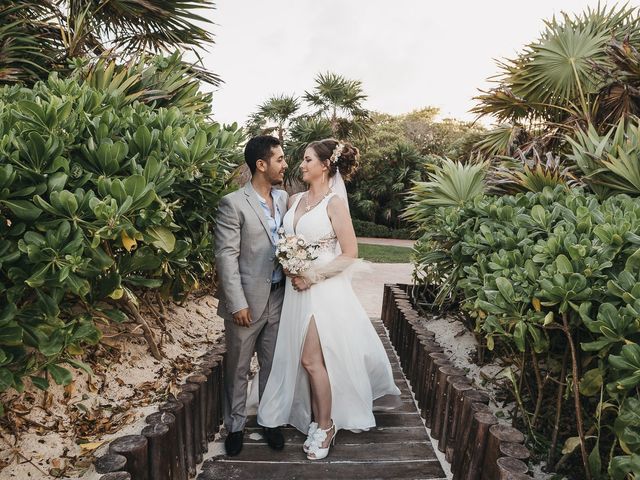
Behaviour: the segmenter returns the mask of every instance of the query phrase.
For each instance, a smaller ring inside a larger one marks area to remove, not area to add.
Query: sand
[[[46,395],[27,382],[23,394],[12,393],[1,397],[9,413],[0,426],[0,479],[31,479],[72,478],[95,479],[99,477],[91,465],[94,458],[106,452],[109,441],[122,435],[139,433],[148,414],[157,411],[157,407],[192,371],[197,358],[222,338],[223,322],[216,314],[217,300],[209,294],[198,297],[193,297],[182,306],[174,304],[168,305],[164,328],[149,312],[144,316],[154,332],[164,357],[160,362],[151,356],[147,345],[134,323],[102,325],[103,339],[98,346],[89,348],[82,359],[93,368],[93,378],[81,370],[73,369],[74,382],[66,387],[52,385]]]

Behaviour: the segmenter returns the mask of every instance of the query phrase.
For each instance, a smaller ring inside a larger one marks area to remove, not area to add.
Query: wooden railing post
[[[464,453],[462,464],[458,474],[454,476],[454,480],[462,479],[463,480],[480,480],[488,435],[490,427],[498,422],[497,418],[493,414],[485,412],[478,412],[473,415],[469,440],[467,447]]]
[[[456,431],[458,424],[458,417],[460,414],[459,406],[461,405],[463,398],[463,392],[473,388],[468,378],[464,377],[454,377],[447,378],[447,395],[445,407],[443,428],[440,440],[438,444],[438,449],[446,455],[449,447],[452,451],[455,438]]]
[[[184,406],[181,402],[175,401],[160,404],[159,411],[165,413],[169,413],[173,415],[175,419],[176,437],[176,443],[174,451],[177,463],[176,472],[174,475],[176,480],[186,480],[188,476],[187,461],[187,457],[185,445],[185,415]]]
[[[148,415],[145,420],[148,425],[161,424],[166,425],[169,429],[167,439],[166,451],[161,453],[169,459],[171,474],[169,478],[172,480],[185,480],[184,473],[181,468],[179,460],[179,444],[181,440],[178,436],[178,427],[175,415],[169,412],[163,411]]]
[[[463,392],[463,396],[462,405],[459,418],[459,428],[457,429],[455,441],[453,444],[453,455],[451,469],[454,475],[459,474],[469,439],[472,420],[473,415],[478,412],[490,413],[488,405],[489,397],[484,393],[474,389]]]
[[[110,453],[123,455],[127,459],[126,466],[126,471],[130,473],[132,477],[138,480],[149,480],[148,469],[148,443],[146,438],[141,435],[127,435],[116,439],[110,443],[109,448]]]
[[[435,402],[436,400],[438,380],[437,381],[438,370],[440,367],[449,366],[453,366],[447,355],[443,354],[432,354],[428,355],[433,358],[428,366],[427,379],[428,390],[424,410],[424,416],[426,424],[429,428],[433,428]]]
[[[198,419],[199,421],[199,427],[198,425],[200,444],[200,451],[205,454],[208,450],[207,427],[207,413],[209,401],[207,378],[205,375],[199,374],[189,376],[186,380],[187,384],[194,384],[198,386],[198,395],[200,396],[199,413]]]
[[[507,443],[511,445],[517,445],[524,442],[524,435],[518,430],[510,426],[498,424],[491,427],[489,431],[485,456],[483,466],[482,480],[491,480],[499,477],[497,462],[498,458],[502,456],[500,450],[501,445]]]
[[[142,429],[142,435],[147,438],[148,444],[148,454],[149,478],[153,480],[171,480],[171,456],[167,454],[169,447],[169,426],[161,423],[157,423],[148,425]]]
[[[502,457],[497,460],[498,472],[498,480],[521,480],[521,478],[532,478],[525,474],[528,472],[528,468],[525,463],[517,459],[509,457]]]
[[[443,425],[446,419],[446,413],[445,409],[447,400],[447,379],[451,377],[456,377],[463,378],[466,373],[462,370],[452,366],[442,366],[437,369],[436,376],[435,392],[433,404],[432,425],[431,435],[435,440],[440,440],[443,429]]]
[[[108,473],[100,477],[100,480],[132,480],[131,474],[127,472],[111,472],[113,473]]]
[[[194,476],[196,472],[196,452],[194,428],[194,394],[184,391],[178,394],[177,399],[184,405],[184,424],[185,454],[187,470],[189,476]]]
[[[95,468],[97,473],[102,474],[117,472],[125,470],[127,460],[125,456],[118,454],[112,453],[108,453],[96,459],[94,463]]]

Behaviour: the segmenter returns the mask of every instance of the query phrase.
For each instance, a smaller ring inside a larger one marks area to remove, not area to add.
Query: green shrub
[[[101,334],[94,320],[122,321],[137,314],[138,291],[153,290],[182,298],[213,267],[212,224],[218,200],[224,192],[227,177],[238,158],[238,144],[242,137],[236,126],[223,127],[196,113],[185,113],[176,107],[160,108],[127,101],[119,91],[96,89],[73,79],[62,80],[53,75],[47,81],[36,84],[33,89],[6,87],[0,90],[0,305],[5,305],[0,312],[0,391],[23,388],[22,378],[29,375],[36,386],[46,389],[48,377],[37,374],[45,370],[58,384],[71,382],[71,373],[60,364],[83,366],[74,356],[82,353],[82,345],[98,342]]]
[[[564,433],[565,451],[580,447],[584,469],[590,469],[593,478],[603,478],[602,463],[613,478],[624,479],[629,472],[639,476],[640,450],[638,412],[640,375],[640,200],[622,194],[603,201],[579,189],[546,188],[541,192],[499,197],[478,195],[459,206],[425,208],[417,190],[411,209],[429,213],[421,225],[423,236],[416,246],[416,268],[420,277],[441,287],[439,302],[456,297],[475,320],[477,330],[485,336],[488,348],[515,367],[520,378],[511,377],[524,424],[529,428],[533,441],[542,450],[557,447],[550,443],[555,427]],[[554,404],[562,395],[571,400],[571,408],[565,405],[561,425],[543,411],[543,405]],[[545,378],[556,380],[555,388],[546,387]]]
[[[405,239],[413,239],[416,235],[409,229],[392,229],[384,225],[376,224],[372,222],[356,219],[352,220],[356,235],[362,237],[382,238]]]

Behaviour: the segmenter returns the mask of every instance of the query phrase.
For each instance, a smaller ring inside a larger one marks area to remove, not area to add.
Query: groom
[[[251,180],[242,188],[223,197],[218,208],[215,230],[215,245],[216,268],[220,281],[218,314],[225,320],[225,334],[227,351],[225,377],[225,406],[224,423],[228,433],[225,444],[227,454],[233,456],[239,454],[243,445],[243,431],[246,422],[247,378],[253,353],[257,352],[259,366],[259,394],[261,398],[271,368],[284,294],[285,277],[275,258],[275,246],[278,236],[277,232],[287,208],[287,192],[273,187],[282,184],[286,167],[282,146],[277,138],[267,135],[251,138],[244,149],[245,160],[252,174]],[[284,438],[279,428],[264,428],[264,435],[270,447],[280,451],[284,446]]]

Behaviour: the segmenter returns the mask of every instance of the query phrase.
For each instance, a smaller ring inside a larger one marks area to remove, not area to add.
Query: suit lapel
[[[250,181],[245,184],[244,190],[247,200],[249,204],[252,208],[256,214],[262,225],[270,241],[273,245],[273,239],[271,235],[270,229],[268,224],[263,210],[258,198],[257,194],[253,188]]]

